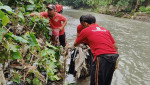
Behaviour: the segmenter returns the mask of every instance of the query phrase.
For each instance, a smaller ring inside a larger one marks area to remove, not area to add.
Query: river
[[[114,73],[113,79],[112,81],[112,85],[150,85],[150,23],[146,22],[139,21],[128,19],[115,17],[107,15],[99,14],[91,12],[87,12],[86,10],[78,10],[72,9],[68,7],[64,7],[63,15],[67,18],[68,22],[65,29],[66,30],[66,34],[67,40],[69,44],[73,44],[74,41],[76,37],[76,29],[79,23],[79,19],[81,15],[90,14],[94,15],[96,18],[98,24],[103,27],[109,30],[114,38],[119,48],[119,52],[120,58],[119,67]],[[66,82],[72,83],[73,82],[77,83],[75,84],[78,85],[89,85],[90,81],[90,79],[89,77],[83,80],[75,81],[74,77],[71,75],[67,75]]]

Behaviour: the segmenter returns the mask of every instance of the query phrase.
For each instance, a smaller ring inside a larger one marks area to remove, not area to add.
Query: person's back
[[[94,16],[90,15],[86,15],[88,16],[84,19],[85,26],[86,28],[81,31],[79,36],[77,37],[75,43],[74,41],[74,46],[76,46],[83,42],[84,41],[88,41],[88,43],[94,56],[94,57],[91,70],[91,76],[90,85],[110,85],[111,83],[112,78],[115,68],[117,68],[116,63],[116,61],[119,55],[117,54],[117,50],[118,48],[113,38],[108,30],[95,24],[96,20]]]
[[[92,51],[93,55],[98,56],[96,55],[105,54],[115,54],[117,53],[115,48],[113,44],[115,43],[115,42],[110,33],[109,30],[106,29],[102,27],[98,26],[94,24],[91,24],[91,25],[82,31],[81,36],[86,36],[85,41],[87,38],[88,42],[88,43]]]

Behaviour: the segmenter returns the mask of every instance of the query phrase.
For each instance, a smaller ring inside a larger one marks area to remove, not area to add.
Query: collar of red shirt
[[[89,27],[94,26],[100,26],[96,23],[94,23],[89,26]]]

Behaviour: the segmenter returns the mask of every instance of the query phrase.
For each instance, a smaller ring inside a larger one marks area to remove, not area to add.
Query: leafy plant
[[[50,37],[49,32],[52,30],[48,27],[51,26],[49,24],[49,20],[44,18],[40,16],[36,16],[32,17],[29,17],[29,24],[27,24],[31,27],[34,27],[34,32],[36,32],[36,34],[34,35],[39,36],[40,35],[41,36],[45,36],[45,37],[49,42],[51,35]]]
[[[5,26],[6,26],[9,21],[9,19],[8,15],[1,10],[0,11],[0,21],[2,21],[2,25]],[[10,11],[13,11],[7,6],[0,6],[0,9],[4,9]],[[7,9],[5,9],[5,8],[6,8]]]
[[[0,2],[0,56],[0,61],[4,66],[6,62],[10,66],[14,64],[20,66],[24,69],[20,70],[20,71],[24,70],[26,67],[26,70],[33,66],[37,67],[39,66],[43,67],[43,70],[39,69],[31,69],[34,71],[31,73],[38,74],[35,76],[31,76],[27,70],[27,73],[21,72],[18,73],[14,72],[9,75],[13,75],[13,76],[12,80],[17,83],[18,83],[22,80],[22,76],[20,75],[27,75],[25,76],[26,80],[29,84],[33,83],[33,85],[37,85],[41,84],[42,85],[43,83],[39,77],[41,73],[38,73],[44,71],[47,73],[47,79],[52,80],[50,81],[55,81],[60,79],[61,78],[57,76],[58,70],[56,70],[61,68],[61,61],[59,61],[60,51],[60,47],[56,47],[50,44],[50,39],[51,37],[48,32],[52,30],[49,27],[49,20],[39,16],[31,17],[24,17],[24,15],[29,14],[28,10],[24,7],[27,7],[23,5],[21,6],[20,4],[24,3],[28,5],[36,4],[35,5],[32,10],[36,10],[38,9],[43,10],[43,4],[38,1],[42,2],[42,0],[21,0],[19,1],[17,0],[13,3],[17,3],[15,6],[19,9],[12,9],[11,7],[4,5]],[[39,43],[37,40],[40,38],[45,41],[45,45],[41,48]],[[20,26],[21,24],[21,31],[18,32],[18,26]],[[7,67],[2,70],[6,70],[6,68],[10,70],[11,69]]]
[[[118,17],[122,17],[124,13],[122,12],[116,12],[118,13],[114,16]]]
[[[33,81],[33,85],[42,85],[42,84],[39,80],[38,78],[34,78]]]
[[[132,16],[135,12],[135,10],[132,10],[130,13]]]
[[[146,7],[146,13],[150,14],[150,7]]]
[[[21,76],[17,73],[15,72],[14,74],[13,81],[17,83],[18,85],[20,82],[20,80]]]
[[[139,9],[139,11],[144,12],[146,12],[146,8],[143,6],[142,5]]]

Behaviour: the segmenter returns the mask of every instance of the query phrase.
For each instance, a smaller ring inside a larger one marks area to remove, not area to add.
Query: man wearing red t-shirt
[[[91,80],[90,85],[110,85],[111,83],[112,78],[114,70],[115,70],[116,61],[119,55],[117,54],[117,50],[118,48],[112,36],[108,30],[95,24],[96,20],[94,16],[90,15],[86,15],[85,19],[84,20],[85,26],[86,28],[81,31],[79,36],[77,37],[75,42],[74,45],[75,46],[79,45],[83,41],[88,41],[88,43],[94,56],[91,72]]]
[[[78,37],[80,33],[85,27],[84,25],[84,21],[83,21],[86,16],[84,15],[83,14],[80,18],[80,23],[77,27],[77,37]],[[86,41],[83,41],[83,43],[86,43]]]
[[[40,12],[39,14],[44,17],[47,18],[49,18],[50,28],[54,31],[52,32],[56,34],[53,35],[57,35],[58,33],[56,29],[60,30],[59,31],[59,38],[60,46],[61,44],[64,48],[66,45],[65,35],[65,31],[64,27],[65,27],[67,23],[67,19],[62,15],[56,12],[56,7],[53,5],[48,5],[47,9],[49,10],[46,12]],[[32,16],[36,15],[37,14],[33,13],[31,14],[29,15]]]
[[[77,27],[77,37],[78,37],[81,31],[85,28],[87,28],[85,26],[84,19],[86,16],[87,15],[82,15],[80,18],[80,23]],[[82,42],[86,44],[87,42],[88,41],[84,41]],[[93,23],[98,26],[100,26],[96,23]]]
[[[85,28],[84,23],[84,21],[83,21],[85,17],[85,15],[82,15],[80,18],[80,23],[77,27],[77,36],[79,36],[80,32]]]
[[[56,10],[59,14],[61,10],[61,7],[57,2],[56,6]]]
[[[60,13],[64,12],[63,11],[63,5],[60,5]]]

